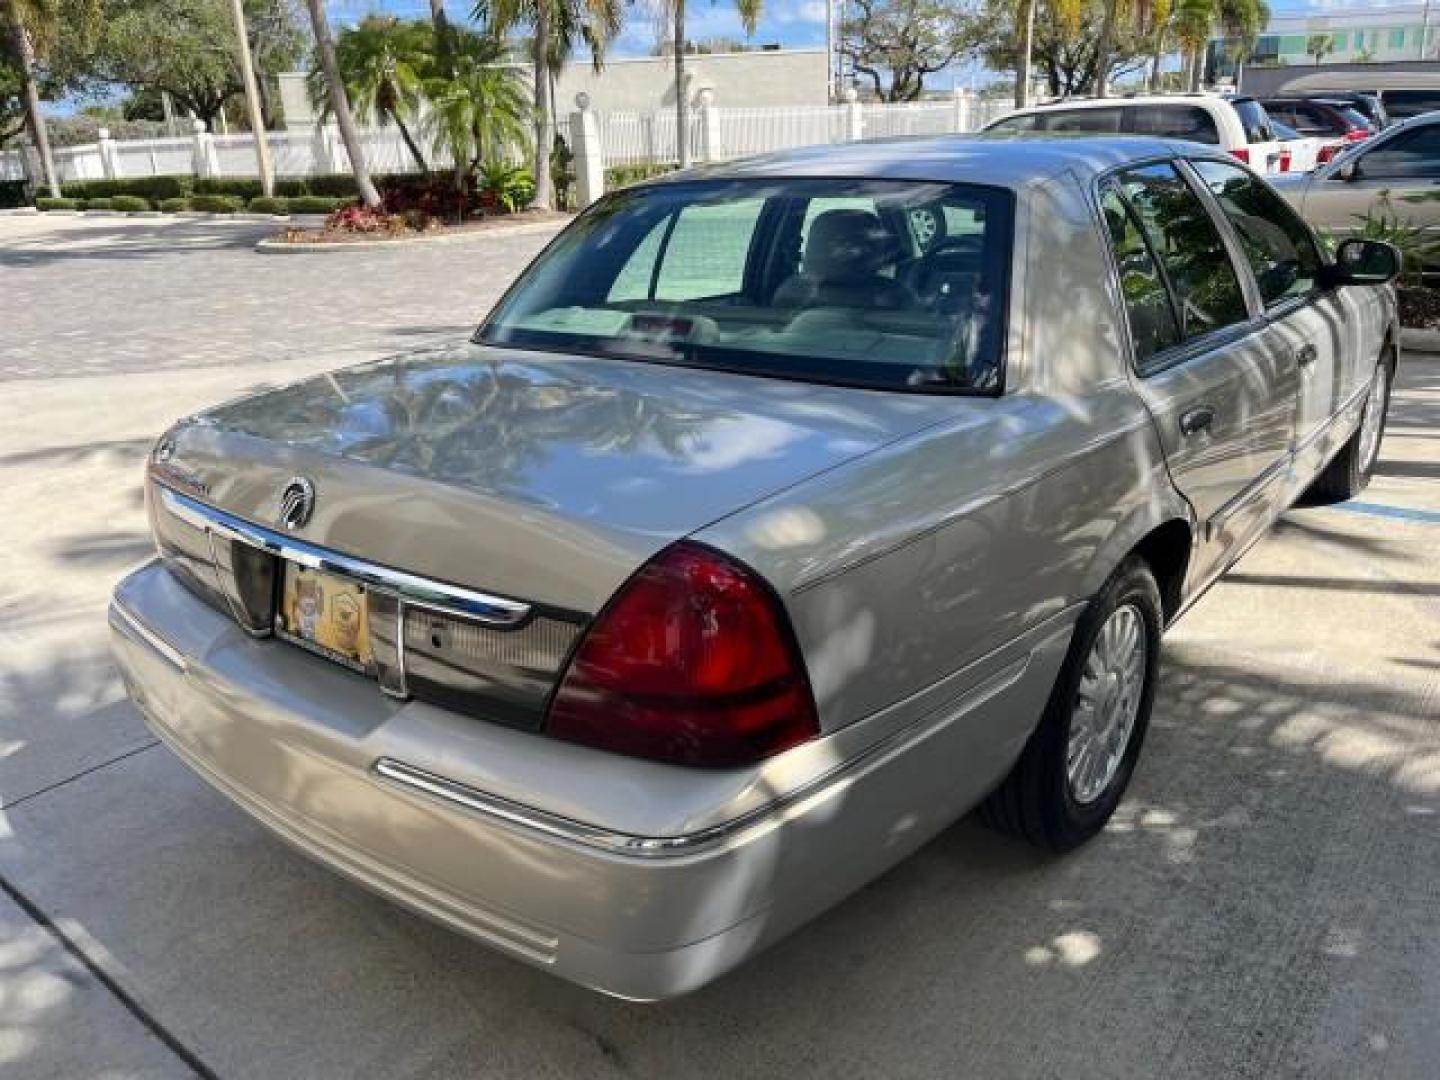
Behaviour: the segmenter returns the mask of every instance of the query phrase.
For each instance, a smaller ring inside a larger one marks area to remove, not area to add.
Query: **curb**
[[[262,240],[255,245],[255,252],[265,254],[281,254],[328,253],[353,249],[372,251],[379,248],[405,248],[426,244],[440,246],[462,244],[480,240],[556,229],[566,222],[552,220],[543,222],[530,222],[449,234],[423,235],[398,239],[333,242],[288,242],[273,238]]]
[[[33,206],[23,206],[19,207],[0,209],[0,216],[30,216],[39,214],[39,210]]]

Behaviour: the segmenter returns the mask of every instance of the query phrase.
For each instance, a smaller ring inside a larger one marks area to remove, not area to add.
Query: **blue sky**
[[[786,47],[823,47],[825,43],[825,0],[764,0],[763,14],[752,40],[756,45],[778,43]],[[687,0],[687,33],[692,40],[720,37],[746,39],[732,0]],[[368,12],[379,11],[403,17],[429,17],[428,0],[330,0],[331,17],[338,23],[354,22]],[[648,55],[655,44],[654,22],[643,0],[628,7],[625,28],[612,54],[616,56]],[[1421,1],[1398,5],[1388,0],[1270,0],[1274,14],[1321,14],[1328,11],[1413,6]],[[467,18],[471,3],[447,0],[447,7],[458,20]]]

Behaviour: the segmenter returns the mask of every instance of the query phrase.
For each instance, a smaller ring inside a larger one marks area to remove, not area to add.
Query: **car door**
[[[1173,481],[1194,509],[1200,526],[1200,544],[1189,572],[1190,585],[1198,586],[1228,565],[1269,522],[1278,500],[1274,483],[1285,470],[1293,433],[1297,376],[1293,365],[1282,361],[1267,341],[1257,299],[1246,285],[1212,212],[1174,161],[1125,168],[1107,177],[1100,189],[1101,206],[1110,237],[1120,292],[1130,327],[1136,385],[1153,418]]]
[[[1225,218],[1251,275],[1264,310],[1264,327],[1259,331],[1262,344],[1278,365],[1289,367],[1298,379],[1293,436],[1297,464],[1282,486],[1281,502],[1288,504],[1339,448],[1338,440],[1347,434],[1330,422],[1365,376],[1358,361],[1360,320],[1355,297],[1343,290],[1321,288],[1322,255],[1310,230],[1272,189],[1238,166],[1211,159],[1192,159],[1189,163]]]
[[[1440,237],[1440,119],[1396,127],[1338,159],[1314,178],[1305,197],[1304,216],[1311,224],[1343,235],[1358,232],[1366,214],[1376,209],[1427,230],[1434,237]]]

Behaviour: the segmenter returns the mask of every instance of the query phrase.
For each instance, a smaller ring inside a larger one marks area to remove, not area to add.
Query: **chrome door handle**
[[[1318,357],[1318,351],[1315,345],[1308,344],[1298,349],[1294,355],[1295,360],[1298,366],[1303,369],[1308,369],[1315,363]]]
[[[1193,408],[1180,415],[1179,422],[1179,428],[1183,436],[1191,436],[1208,429],[1215,419],[1215,410],[1209,405]]]

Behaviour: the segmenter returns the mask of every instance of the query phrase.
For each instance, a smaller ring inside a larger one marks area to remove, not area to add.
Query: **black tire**
[[[1150,569],[1142,559],[1131,556],[1113,573],[1082,615],[1042,717],[1009,775],[980,807],[980,818],[992,827],[1020,837],[1040,847],[1061,852],[1077,847],[1105,826],[1128,786],[1148,728],[1157,678],[1163,617],[1160,593]],[[1118,768],[1099,795],[1083,805],[1074,798],[1065,768],[1074,707],[1085,663],[1103,626],[1116,610],[1129,603],[1140,612],[1146,643],[1144,682],[1137,715]]]
[[[1366,418],[1362,415],[1361,425],[1306,491],[1303,498],[1306,503],[1317,504],[1343,502],[1361,493],[1369,485],[1379,454],[1379,445],[1370,461],[1362,461],[1361,443]],[[1382,401],[1379,438],[1382,443],[1395,367],[1388,357],[1382,357],[1377,370],[1384,373],[1385,383]],[[1367,415],[1371,405],[1368,400],[1366,410]]]

